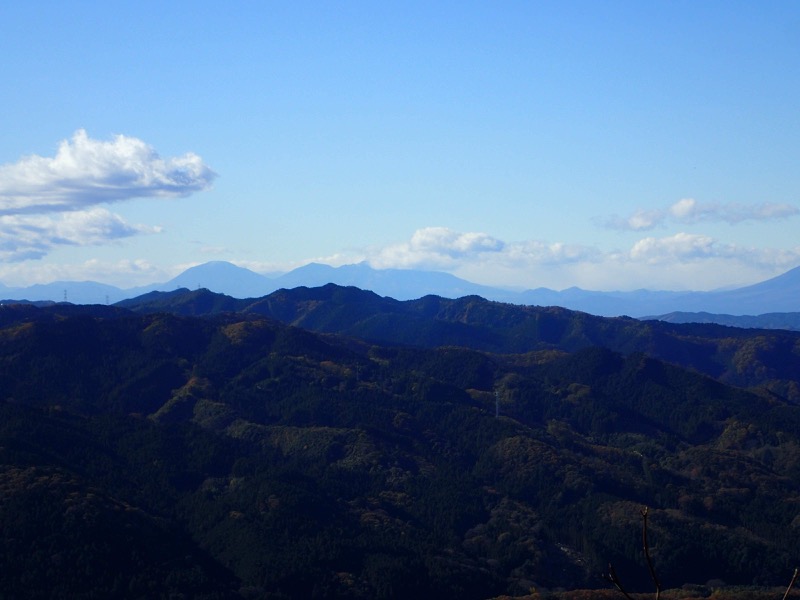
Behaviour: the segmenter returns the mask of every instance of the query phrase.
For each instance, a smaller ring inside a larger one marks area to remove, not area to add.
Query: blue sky
[[[313,261],[336,265],[367,261],[375,267],[444,270],[477,282],[503,286],[600,289],[704,289],[757,282],[800,265],[800,110],[800,5],[796,2],[439,2],[234,2],[68,2],[5,3],[0,10],[0,249],[0,283],[19,285],[65,279],[96,280],[126,287],[168,279],[187,267],[211,260],[227,260],[260,272],[282,271]]]

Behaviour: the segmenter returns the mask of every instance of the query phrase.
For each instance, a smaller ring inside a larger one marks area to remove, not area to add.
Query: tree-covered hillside
[[[502,354],[554,349],[570,352],[589,347],[600,346],[625,354],[640,352],[741,387],[766,388],[784,398],[800,403],[800,332],[775,329],[744,329],[707,323],[678,324],[625,318],[606,318],[556,307],[522,306],[488,301],[473,295],[453,300],[432,296],[403,302],[378,296],[372,292],[330,284],[322,287],[280,290],[262,298],[238,300],[204,290],[156,293],[119,304],[140,313],[165,312],[187,316],[209,315],[230,312],[260,315],[316,332],[341,334],[382,344],[397,344],[431,348],[449,345]]]
[[[552,341],[532,349],[488,352],[455,345],[388,344],[312,332],[254,314],[226,312],[203,318],[164,314],[136,314],[113,308],[4,307],[0,311],[0,534],[3,551],[0,587],[9,597],[482,598],[540,590],[607,587],[599,575],[612,560],[633,590],[651,586],[641,553],[639,510],[649,505],[653,559],[667,588],[719,578],[730,584],[784,585],[797,561],[800,490],[800,407],[778,392],[738,387],[640,352],[611,319],[605,326],[629,352],[582,342],[569,351]],[[480,312],[497,308],[466,299],[441,327],[482,327],[483,332],[513,330],[515,313],[507,312],[508,324]],[[561,320],[540,318],[538,334],[561,340],[589,336],[574,324],[587,317],[576,314],[567,333]],[[728,338],[755,350],[743,370],[769,364],[759,340],[731,329]],[[442,312],[441,303],[430,299],[417,310]]]

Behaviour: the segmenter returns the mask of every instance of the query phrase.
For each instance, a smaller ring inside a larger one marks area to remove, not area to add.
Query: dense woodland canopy
[[[432,297],[401,304],[359,290],[328,286],[279,292],[263,299],[239,301],[202,291],[150,296],[126,307],[0,306],[0,589],[6,597],[325,598],[483,598],[567,589],[609,587],[600,576],[611,560],[633,591],[652,588],[641,551],[640,508],[649,506],[652,556],[665,587],[720,585],[785,585],[800,557],[800,333],[606,319],[554,308],[515,307],[470,297],[454,301]]]

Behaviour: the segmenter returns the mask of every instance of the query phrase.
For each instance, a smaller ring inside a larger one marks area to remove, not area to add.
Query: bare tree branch
[[[649,571],[656,588],[656,600],[660,600],[661,584],[656,574],[649,548],[648,533],[648,508],[646,505],[640,512],[642,519],[642,536],[643,550]],[[602,575],[603,579],[612,584],[629,600],[633,600],[632,598],[624,588],[612,564],[608,564],[608,572]],[[787,600],[792,589],[800,576],[800,568],[795,568],[792,578],[783,596],[782,600]]]
[[[795,568],[793,575],[793,576],[785,593],[783,597],[783,600],[787,600],[789,596],[789,594],[795,583],[798,578],[799,569]]]
[[[621,581],[620,581],[612,564],[609,562],[608,569],[608,573],[604,573],[602,576],[605,580],[613,584],[624,596],[630,600],[634,600],[632,598],[623,587]]]
[[[661,585],[657,577],[649,550],[647,523],[648,515],[648,507],[644,507],[641,512],[642,520],[642,530],[643,550],[651,577],[656,587],[656,600],[660,600]]]

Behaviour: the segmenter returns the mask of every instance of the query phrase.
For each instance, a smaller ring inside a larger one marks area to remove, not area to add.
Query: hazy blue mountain
[[[196,289],[203,288],[237,298],[259,297],[280,289],[292,289],[298,287],[318,287],[331,283],[343,286],[353,286],[400,300],[413,299],[432,294],[450,298],[477,295],[510,301],[517,300],[516,293],[472,283],[447,273],[426,271],[390,269],[377,270],[364,263],[337,267],[316,263],[308,264],[276,277],[270,278],[227,262],[215,261],[190,268],[168,282],[127,290],[127,297],[133,297],[151,291],[169,291],[179,288]]]
[[[652,319],[675,323],[712,323],[742,328],[800,330],[800,312],[778,313],[769,313],[758,315],[742,315],[716,314],[705,312],[682,312],[678,311],[662,315],[645,317],[642,319]]]
[[[207,289],[214,292],[240,298],[259,297],[274,291],[275,287],[270,277],[236,265],[226,261],[211,261],[190,268],[184,271],[177,276],[163,283],[157,283],[121,290],[120,300],[132,298],[155,291],[171,291],[182,288],[191,289]]]
[[[556,291],[545,288],[523,291],[515,302],[519,304],[547,306],[553,305],[581,311],[602,316],[618,316],[625,315],[638,317],[655,312],[670,312],[686,293],[682,292],[641,290],[626,292],[619,291],[605,292],[585,290],[576,287],[572,287],[561,291]]]
[[[329,283],[356,287],[399,300],[417,299],[430,294],[452,299],[474,294],[492,300],[526,305],[559,306],[603,316],[627,315],[637,317],[683,311],[753,315],[776,312],[800,312],[800,267],[775,278],[747,287],[715,292],[686,292],[645,290],[602,292],[573,287],[560,291],[542,288],[520,292],[475,284],[447,273],[429,271],[394,269],[375,269],[364,263],[336,267],[312,263],[270,280],[240,267],[207,269],[202,265],[188,276],[186,272],[171,282],[172,287],[205,288],[239,298],[262,295],[281,288],[318,287]],[[243,290],[239,281],[253,282],[252,287]]]
[[[195,289],[203,288],[236,298],[250,298],[261,297],[279,289],[290,289],[298,287],[319,287],[329,283],[356,287],[399,300],[417,299],[429,295],[453,298],[475,295],[491,300],[525,305],[558,306],[601,316],[628,316],[639,317],[680,312],[704,312],[714,314],[745,315],[800,312],[800,267],[758,284],[730,290],[710,292],[687,292],[642,290],[601,292],[573,287],[560,291],[544,288],[529,289],[521,292],[476,284],[444,272],[394,269],[375,269],[364,263],[336,267],[312,263],[278,276],[268,277],[224,261],[214,261],[190,268],[167,282],[126,289],[90,282],[59,282],[22,288],[11,288],[0,285],[0,297],[19,300],[42,301],[65,301],[76,303],[96,304],[113,303],[152,291],[169,291],[179,288]]]
[[[772,312],[795,312],[800,311],[800,267],[796,267],[781,275],[756,284],[731,290],[705,293],[694,293],[682,300],[680,308],[674,310],[695,311],[702,311],[743,315],[754,315]]]
[[[271,279],[245,268],[223,261],[212,261],[188,269],[162,286],[166,289],[174,289],[184,287],[190,289],[204,288],[238,298],[260,297],[274,290],[274,285]]]
[[[636,317],[677,312],[692,312],[725,313],[733,315],[756,315],[781,312],[800,312],[800,266],[779,276],[754,285],[722,291],[704,292],[686,292],[639,290],[627,292],[600,292],[571,288],[558,292],[542,288],[524,291],[517,303],[537,305],[555,305],[603,316],[627,315]]]
[[[516,293],[496,288],[475,284],[447,273],[415,270],[387,269],[375,269],[364,263],[334,267],[327,265],[311,263],[272,280],[276,289],[284,288],[289,289],[302,286],[309,287],[317,287],[332,283],[342,286],[352,286],[372,291],[379,295],[401,300],[417,299],[426,295],[436,295],[449,298],[455,298],[471,295],[479,295],[496,299],[500,296],[508,295],[508,299],[516,298]]]
[[[273,279],[275,289],[287,288],[286,289],[303,286],[308,287],[316,287],[331,282],[337,269],[331,266],[318,263],[309,263]]]
[[[69,302],[77,304],[105,304],[112,303],[131,296],[125,292],[113,286],[89,281],[78,282],[72,281],[58,281],[47,284],[37,284],[23,288],[3,287],[0,291],[0,295],[10,300],[38,302],[44,301],[57,302]]]

